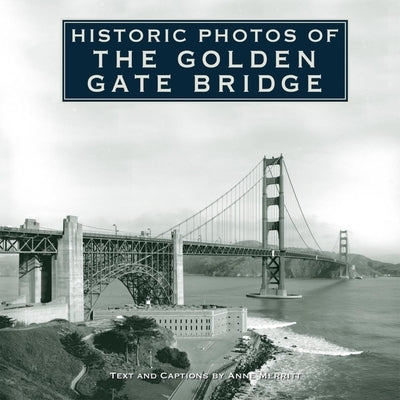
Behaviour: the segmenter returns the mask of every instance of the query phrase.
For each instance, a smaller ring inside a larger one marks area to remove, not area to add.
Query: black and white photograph
[[[399,80],[400,54],[398,49],[400,8],[398,2],[289,0],[139,1],[118,0],[0,0],[0,400],[391,400],[400,398],[400,315],[400,189]]]

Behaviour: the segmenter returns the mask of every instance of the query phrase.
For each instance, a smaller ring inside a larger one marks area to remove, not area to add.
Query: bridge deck
[[[0,253],[40,253],[53,254],[57,252],[57,239],[62,237],[63,231],[42,229],[36,230],[1,226],[0,229]],[[231,244],[183,241],[183,254],[188,255],[221,256],[247,256],[256,257],[275,256],[284,255],[277,249],[264,249],[260,247],[253,247]],[[167,251],[172,251],[172,239],[167,239],[151,237],[128,235],[105,234],[93,232],[83,232],[83,237],[84,243],[92,242],[120,244],[128,242],[144,245],[149,245],[149,252],[154,245],[159,249],[160,244],[164,244],[171,248]],[[322,261],[345,265],[343,261],[315,253],[295,251],[284,251],[285,258]],[[132,247],[126,251],[132,251]],[[120,246],[116,246],[115,249],[120,248]]]

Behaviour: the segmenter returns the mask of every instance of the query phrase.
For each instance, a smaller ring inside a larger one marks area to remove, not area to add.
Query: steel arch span
[[[173,287],[172,280],[166,278],[162,272],[156,270],[151,266],[143,264],[123,263],[111,266],[106,266],[90,279],[86,279],[84,283],[85,307],[85,317],[88,319],[92,311],[102,292],[107,288],[110,283],[116,279],[120,280],[128,290],[135,304],[144,304],[149,297],[155,304],[171,304],[173,301]]]

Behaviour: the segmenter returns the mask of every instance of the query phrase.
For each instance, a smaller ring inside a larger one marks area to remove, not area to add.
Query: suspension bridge
[[[262,259],[260,291],[250,296],[274,298],[289,298],[285,284],[285,259],[313,260],[328,263],[339,271],[339,275],[345,277],[349,276],[347,231],[340,231],[339,252],[337,259],[330,257],[329,253],[323,252],[306,218],[282,154],[276,158],[263,158],[247,175],[221,196],[198,212],[156,236],[126,233],[102,228],[95,229],[78,223],[77,217],[69,216],[64,220],[63,230],[44,229],[34,220],[27,219],[21,227],[0,227],[0,253],[19,254],[19,285],[18,296],[23,297],[27,303],[49,303],[63,297],[68,305],[68,319],[73,322],[89,318],[101,293],[114,279],[118,279],[125,285],[136,304],[143,304],[148,299],[157,304],[183,304],[183,255],[221,256],[246,256],[257,257]],[[284,183],[289,185],[290,195],[284,191]],[[295,219],[293,212],[294,207],[300,217]],[[0,296],[3,289],[0,282]]]

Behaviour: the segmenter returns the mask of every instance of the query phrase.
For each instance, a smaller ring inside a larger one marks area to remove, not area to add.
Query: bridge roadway
[[[190,255],[219,256],[250,256],[255,257],[276,256],[283,255],[287,258],[294,259],[313,260],[334,263],[340,265],[346,265],[346,262],[319,254],[300,251],[287,251],[283,252],[277,249],[246,246],[235,244],[212,243],[187,241],[183,240],[183,255]],[[57,254],[57,241],[64,233],[60,230],[52,230],[42,229],[38,230],[21,228],[7,227],[0,227],[0,253],[17,254],[41,254],[46,255]],[[91,232],[83,232],[84,252],[89,251],[94,251],[93,247],[87,245],[90,243],[94,243],[101,253],[106,246],[107,251],[118,252],[133,252],[137,251],[149,253],[160,251],[161,248],[163,252],[172,254],[173,250],[173,244],[172,239],[167,239],[129,235],[102,234]]]

